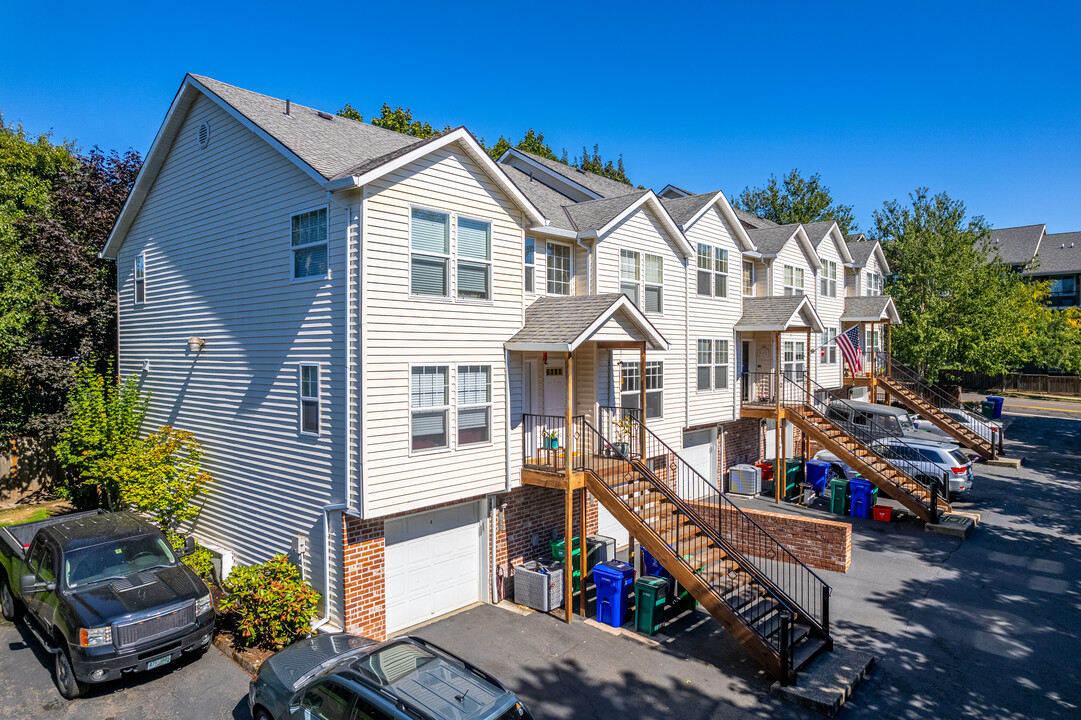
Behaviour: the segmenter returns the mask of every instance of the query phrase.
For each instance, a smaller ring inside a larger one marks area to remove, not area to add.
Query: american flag
[[[857,325],[838,335],[834,339],[836,343],[840,348],[843,356],[850,368],[852,375],[856,375],[862,371],[862,366],[860,348],[860,327]]]

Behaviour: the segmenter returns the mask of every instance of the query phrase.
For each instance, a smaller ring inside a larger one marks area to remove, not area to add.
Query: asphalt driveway
[[[41,649],[37,641],[25,627],[0,620],[0,718],[69,718],[81,720],[248,720],[250,716],[246,700],[249,675],[212,646],[202,657],[187,657],[169,667],[142,674],[117,682],[95,686],[85,697],[69,702],[60,697],[53,681],[53,657]]]
[[[1016,416],[1008,434],[1006,455],[1027,458],[1021,470],[980,467],[972,496],[957,507],[982,512],[984,521],[967,541],[928,533],[914,525],[853,519],[853,563],[848,574],[821,573],[834,588],[831,612],[837,643],[875,653],[879,663],[842,712],[846,718],[923,720],[936,717],[1075,719],[1081,716],[1081,584],[1081,420]],[[538,719],[672,717],[687,720],[714,718],[814,718],[820,716],[769,697],[770,679],[711,618],[693,613],[666,628],[655,647],[579,622],[569,625],[539,612],[524,616],[486,604],[431,624],[414,632],[471,660],[501,679],[527,702]],[[213,648],[201,659],[104,687],[71,704],[61,700],[52,683],[51,659],[24,630],[0,622],[0,718],[246,718],[247,675]]]

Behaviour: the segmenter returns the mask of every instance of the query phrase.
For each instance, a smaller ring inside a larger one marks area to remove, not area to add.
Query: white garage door
[[[385,571],[386,625],[388,633],[418,624],[480,600],[483,533],[479,503],[468,503],[387,521],[385,525]]]
[[[706,480],[715,485],[716,467],[715,439],[716,435],[713,429],[687,432],[683,434],[683,449],[680,453],[681,458],[686,462]],[[706,492],[697,478],[692,477],[680,478],[682,487],[677,487],[677,494],[683,498],[692,499]]]

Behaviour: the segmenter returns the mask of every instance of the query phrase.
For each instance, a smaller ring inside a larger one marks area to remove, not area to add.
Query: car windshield
[[[172,566],[177,562],[175,555],[162,538],[152,535],[144,535],[105,543],[75,550],[65,554],[64,567],[64,583],[67,588],[74,588],[109,579],[115,579],[155,567]]]
[[[911,416],[907,413],[902,413],[897,416],[897,418],[903,431],[908,432],[914,430],[915,426]]]

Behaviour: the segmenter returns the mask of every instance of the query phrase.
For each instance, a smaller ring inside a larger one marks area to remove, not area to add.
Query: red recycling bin
[[[880,505],[875,505],[873,508],[873,516],[875,520],[887,522],[891,521],[892,507]]]

